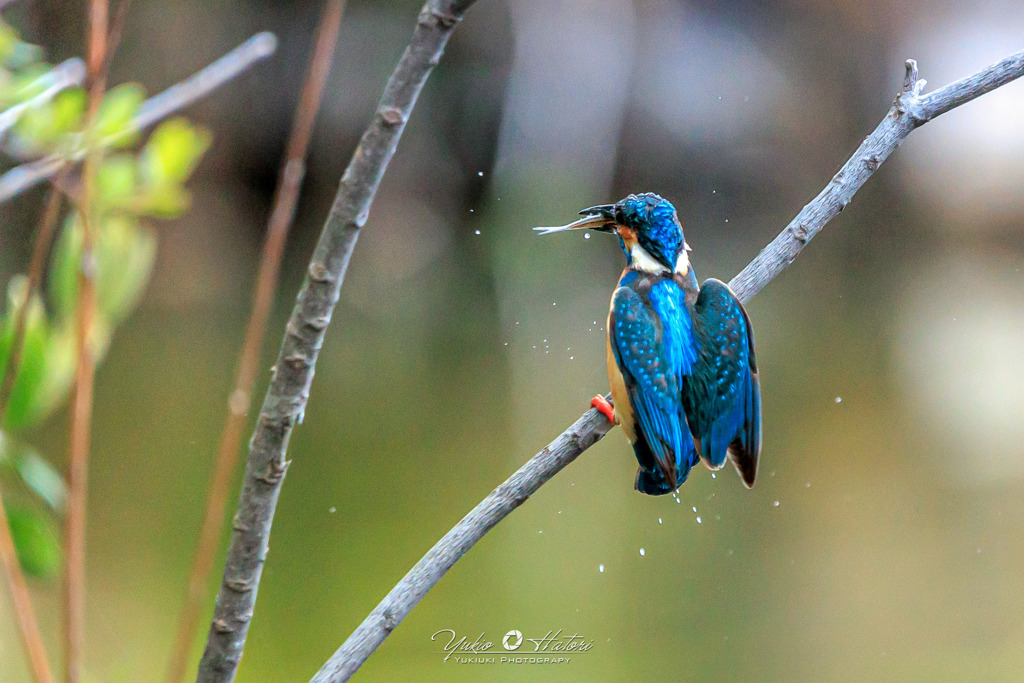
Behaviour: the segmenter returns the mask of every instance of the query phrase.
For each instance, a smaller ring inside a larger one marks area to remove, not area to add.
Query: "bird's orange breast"
[[[616,417],[625,434],[631,443],[636,442],[635,420],[633,410],[628,395],[622,374],[619,368],[611,345],[610,336],[612,326],[611,311],[606,321],[606,364]]]

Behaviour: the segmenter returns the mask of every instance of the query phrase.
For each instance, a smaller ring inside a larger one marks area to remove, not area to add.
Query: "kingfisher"
[[[607,324],[607,369],[614,406],[599,394],[590,402],[613,423],[620,424],[633,447],[639,465],[634,488],[651,496],[675,492],[700,459],[712,470],[719,470],[729,458],[748,488],[754,484],[761,445],[761,400],[752,329],[745,309],[727,284],[711,278],[699,286],[688,256],[689,249],[675,206],[655,193],[631,194],[617,203],[591,207],[579,212],[582,218],[562,227],[534,228],[542,234],[585,229],[617,235],[627,262],[611,298]]]

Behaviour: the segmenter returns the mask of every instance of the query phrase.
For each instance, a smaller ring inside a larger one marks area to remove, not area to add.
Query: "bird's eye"
[[[626,222],[625,217],[625,213],[621,205],[616,205],[614,211],[614,222],[620,225],[625,225]]]

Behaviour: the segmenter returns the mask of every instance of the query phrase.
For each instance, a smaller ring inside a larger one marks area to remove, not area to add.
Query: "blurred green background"
[[[1015,1],[897,0],[681,2],[673,0],[480,0],[461,25],[418,105],[356,251],[317,370],[305,423],[296,432],[240,681],[305,681],[424,552],[481,498],[571,422],[605,386],[603,323],[622,257],[613,240],[576,234],[538,239],[529,228],[567,222],[583,207],[653,190],[677,204],[699,277],[731,278],[813,197],[887,111],[911,56],[935,87],[1024,47],[1024,20]],[[915,133],[792,267],[750,303],[764,394],[764,448],[758,486],[747,492],[732,472],[696,471],[675,500],[635,493],[633,453],[617,429],[558,476],[465,556],[364,666],[359,681],[630,680],[643,676],[701,680],[1019,680],[1024,669],[1024,274],[1024,85],[1018,82],[943,116]],[[159,226],[159,265],[141,307],[117,333],[98,376],[88,515],[87,671],[93,681],[156,681],[164,671],[242,334],[276,173],[320,9],[319,2],[135,0],[111,81],[140,80],[153,93],[188,75],[260,29],[279,33],[279,54],[187,112],[215,138],[191,185],[195,205],[182,219]],[[420,2],[349,1],[266,351],[269,368],[305,264],[345,164],[412,29]],[[558,628],[594,641],[592,649],[559,666],[446,664],[430,636],[442,628],[497,641],[512,628],[533,639]],[[3,15],[56,60],[82,53],[83,3],[24,0]],[[0,207],[0,266],[4,279],[25,268],[44,193],[39,189]],[[0,682],[28,681],[7,591],[0,589]],[[51,656],[60,654],[59,582],[31,584]],[[62,469],[67,457],[68,416],[63,411],[25,438]]]

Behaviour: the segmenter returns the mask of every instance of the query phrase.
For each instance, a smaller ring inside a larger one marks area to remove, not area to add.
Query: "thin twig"
[[[0,497],[0,561],[4,565],[13,602],[18,620],[19,630],[35,683],[52,683],[53,679],[45,648],[32,605],[24,575],[21,570],[2,497]]]
[[[100,72],[105,74],[109,74],[112,61],[122,38],[127,21],[128,12],[131,6],[131,0],[121,0],[118,4],[116,13],[107,37],[107,48],[105,56]]]
[[[37,233],[30,262],[25,298],[17,315],[10,349],[3,372],[3,378],[0,384],[0,422],[6,417],[6,410],[18,371],[24,342],[27,318],[33,294],[39,289],[56,226],[62,199],[61,186],[67,173],[67,166],[58,175],[53,186],[50,190]]]
[[[95,176],[103,152],[98,146],[86,144],[88,151],[83,169],[81,202],[79,208],[83,233],[81,260],[78,273],[77,358],[76,376],[70,435],[69,488],[65,538],[66,555],[65,580],[65,662],[67,683],[79,683],[82,677],[85,630],[85,550],[88,456],[90,450],[95,358],[91,345],[91,335],[96,305],[94,248],[96,234],[95,191]],[[109,6],[107,0],[90,0],[88,10],[87,86],[89,98],[86,137],[91,138],[105,89],[107,75],[101,70],[106,62]]]
[[[63,62],[41,76],[36,80],[35,85],[46,84],[45,89],[36,95],[7,109],[0,113],[0,138],[12,127],[13,127],[25,112],[50,100],[63,90],[81,83],[85,75],[85,66],[80,58],[72,58]]]
[[[107,137],[97,144],[102,147],[106,147],[128,135],[146,128],[175,112],[199,100],[221,85],[243,72],[258,61],[271,55],[276,50],[277,40],[273,34],[264,32],[255,35],[222,57],[190,77],[147,100],[141,105],[128,130],[119,134]],[[0,176],[0,204],[55,174],[66,161],[80,162],[85,156],[84,148],[70,155],[53,155],[15,167]]]
[[[461,17],[474,0],[429,0],[421,11],[412,39],[388,81],[375,114],[344,174],[292,313],[250,445],[248,461],[221,586],[205,650],[200,665],[198,681],[208,683],[233,680],[241,657],[255,602],[276,503],[289,462],[285,455],[293,426],[302,420],[316,361],[352,251],[382,177],[421,90]]]
[[[338,683],[348,680],[436,583],[479,540],[543,484],[611,430],[612,425],[593,408],[496,489],[447,533],[399,582],[312,678],[311,683]],[[925,82],[919,80],[915,61],[907,60],[904,86],[887,115],[828,184],[752,262],[729,283],[739,299],[745,303],[788,266],[813,236],[848,204],[853,195],[916,127],[947,111],[981,95],[1024,74],[1024,50],[926,96],[920,96]]]
[[[328,0],[325,5],[280,173],[257,278],[252,311],[246,329],[238,367],[235,386],[227,401],[227,415],[220,439],[215,467],[210,481],[205,512],[188,581],[188,589],[183,605],[166,678],[167,683],[176,683],[183,680],[215,556],[221,537],[230,484],[238,458],[240,441],[251,401],[251,392],[270,314],[287,236],[294,217],[306,166],[307,151],[336,46],[345,0]]]

